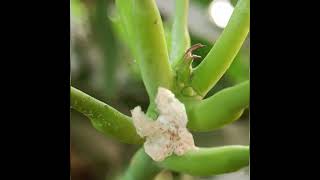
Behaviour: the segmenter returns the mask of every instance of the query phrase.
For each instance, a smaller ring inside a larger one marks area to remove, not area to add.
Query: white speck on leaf
[[[185,154],[188,151],[192,150],[196,148],[195,146],[193,137],[186,127],[188,121],[186,112],[185,107],[179,100],[175,98],[174,94],[170,90],[160,87],[159,86],[155,102],[159,111],[159,115],[156,121],[154,121],[145,115],[140,106],[135,107],[131,112],[133,120],[134,125],[139,136],[147,138],[144,144],[145,151],[154,161],[161,161],[172,154],[181,155]]]

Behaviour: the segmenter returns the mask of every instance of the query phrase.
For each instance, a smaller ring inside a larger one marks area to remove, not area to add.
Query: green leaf
[[[188,128],[194,131],[211,131],[221,127],[234,121],[238,119],[242,114],[244,109],[249,106],[250,85],[248,80],[244,82],[229,88],[224,89],[210,97],[197,103],[192,104],[187,107],[187,111],[189,120],[188,124]]]
[[[92,97],[73,87],[71,87],[71,107],[86,116],[90,119],[93,126],[98,130],[104,134],[115,138],[122,142],[130,144],[140,144],[144,142],[137,133],[135,128],[132,122],[131,118],[121,113],[110,106]]]
[[[190,46],[190,38],[188,30],[188,16],[189,4],[189,0],[176,0],[175,3],[174,20],[172,28],[172,33],[171,50],[170,59],[173,63],[179,60],[182,60],[182,57],[185,52]]]
[[[234,58],[237,54],[242,45],[246,38],[249,31],[250,17],[250,0],[239,0],[228,23],[228,24],[215,44],[203,61],[194,69],[191,81],[192,86],[198,94],[204,97],[209,90],[214,86],[227,70],[231,64]]]
[[[132,0],[116,0],[117,8],[127,33],[130,39],[134,57],[138,63],[140,68],[141,74],[149,96],[150,102],[154,100],[158,87],[161,86],[172,90],[174,75],[169,63],[169,58],[165,38],[161,17],[154,0],[140,0],[136,1]]]
[[[104,82],[103,82],[105,94],[110,98],[115,98],[117,90],[116,92],[117,83],[115,77],[115,72],[116,68],[119,63],[119,58],[117,58],[118,53],[117,52],[117,43],[112,27],[111,21],[108,16],[108,12],[109,2],[105,0],[96,0],[91,8],[89,8],[89,17],[91,28],[92,34],[95,42],[102,56],[103,69],[103,74],[102,74]]]
[[[226,70],[225,76],[234,84],[240,83],[245,81],[249,79],[249,58],[247,54],[248,53],[244,51],[246,50],[240,50],[233,62],[227,71]]]
[[[186,173],[195,176],[208,176],[221,174],[233,172],[245,167],[249,165],[249,146],[231,145],[233,146],[228,146],[209,148],[200,148],[197,150],[189,152],[181,156],[172,155],[163,161],[159,163],[161,167],[167,168],[167,169],[183,173]]]

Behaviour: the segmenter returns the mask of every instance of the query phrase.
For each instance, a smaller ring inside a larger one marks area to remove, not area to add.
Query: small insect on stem
[[[198,43],[193,45],[186,51],[186,52],[184,56],[185,61],[186,60],[191,60],[192,58],[192,60],[201,58],[201,56],[196,55],[192,54],[192,52],[200,48],[205,47],[205,45],[200,44],[202,43]]]

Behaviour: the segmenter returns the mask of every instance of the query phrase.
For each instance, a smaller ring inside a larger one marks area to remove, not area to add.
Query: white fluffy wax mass
[[[159,86],[157,95],[155,101],[159,114],[157,120],[155,121],[146,116],[139,106],[136,107],[131,111],[134,125],[138,133],[141,137],[146,138],[144,145],[145,152],[155,161],[162,161],[173,153],[177,155],[183,155],[188,151],[196,148],[195,146],[193,137],[186,127],[188,121],[186,112],[185,107],[179,100],[175,98],[174,94],[170,90],[160,87]]]

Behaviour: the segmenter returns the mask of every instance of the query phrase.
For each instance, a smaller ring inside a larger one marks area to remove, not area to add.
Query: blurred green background
[[[119,24],[115,9],[114,0],[70,0],[71,12],[70,58],[71,64],[71,85],[102,101],[106,102],[126,115],[130,115],[129,110],[139,105],[145,110],[148,105],[148,97],[139,73],[138,67],[129,50],[123,30]],[[71,164],[71,180],[100,180],[113,179],[121,173],[127,167],[131,157],[138,148],[138,146],[122,144],[111,138],[101,134],[93,128],[87,118],[72,109],[70,116]],[[193,53],[203,57],[207,54],[222,31],[237,0],[190,0],[189,15],[189,31],[191,38],[191,44],[201,43],[207,46],[197,50]],[[249,145],[249,113],[247,109],[240,119],[234,123],[210,133],[193,133],[196,145],[206,147],[236,144]],[[249,78],[250,34],[227,72],[213,89],[206,95],[209,96],[224,88],[232,86]],[[170,30],[174,8],[174,1],[166,0],[156,0],[162,17],[168,42],[168,49],[170,46]],[[223,175],[208,177],[193,177],[186,175],[180,175],[180,179],[192,180],[201,179],[230,180],[232,179],[243,180],[249,179],[248,168],[236,172]],[[165,171],[158,175],[157,179],[174,179],[178,174]],[[194,61],[194,67],[202,61]]]

